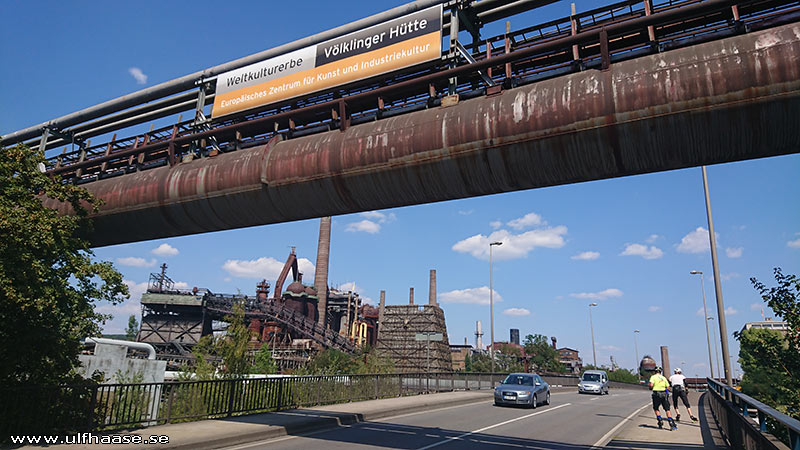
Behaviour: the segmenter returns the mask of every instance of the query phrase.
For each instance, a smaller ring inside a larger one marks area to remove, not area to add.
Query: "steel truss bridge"
[[[549,3],[555,0],[479,1],[419,1],[306,39],[166,83],[3,137],[3,146],[23,142],[48,151],[47,173],[83,185],[107,202],[95,219],[94,245],[105,245],[450,199],[797,152],[800,136],[788,118],[800,114],[800,44],[796,24],[800,15],[800,2],[781,0],[629,0],[491,37],[481,36],[482,26]],[[216,74],[440,3],[444,4],[443,33],[449,36],[449,47],[436,62],[217,120],[208,119]],[[89,139],[187,111],[192,117],[171,126],[91,144]],[[459,41],[459,30],[471,35],[467,43]],[[57,154],[52,151],[64,145],[74,147]],[[48,203],[68,214],[63,204]]]

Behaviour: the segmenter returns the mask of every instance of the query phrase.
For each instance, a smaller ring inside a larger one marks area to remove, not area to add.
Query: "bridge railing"
[[[0,415],[0,436],[3,440],[11,434],[37,434],[110,430],[198,420],[322,405],[440,392],[493,389],[507,374],[498,373],[432,372],[428,373],[328,375],[318,376],[275,376],[264,378],[248,378],[184,381],[155,383],[8,387],[0,388],[0,397],[6,403]],[[543,375],[544,380],[554,387],[572,387],[578,384],[578,377],[563,375]]]
[[[755,449],[800,450],[800,421],[792,418],[759,401],[715,380],[707,379],[711,398],[711,408],[722,431],[733,449]]]

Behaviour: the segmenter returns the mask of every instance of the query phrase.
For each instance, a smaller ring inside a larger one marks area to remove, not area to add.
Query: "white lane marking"
[[[329,428],[321,430],[294,435],[275,438],[271,438],[231,447],[224,447],[223,450],[240,450],[257,446],[264,445],[302,437],[306,437],[334,430],[337,428]],[[469,403],[434,409],[415,412],[380,418],[372,421],[371,422],[388,420],[421,414],[437,412],[472,405],[483,403],[491,403],[491,401],[487,402],[481,400],[473,403]],[[348,425],[342,424],[337,427],[341,428],[350,428],[361,423],[356,423],[358,424]],[[293,413],[299,415],[303,415],[300,413]]]
[[[311,436],[322,433],[331,431],[337,428],[330,428],[322,430],[288,436],[267,439],[230,447],[225,447],[220,450],[240,450],[261,445],[265,445],[292,439]],[[423,414],[436,412],[484,403],[492,403],[491,400],[487,402],[481,400],[474,402],[439,408],[402,414],[393,416],[383,417],[367,422],[383,421]],[[551,392],[551,396],[567,394],[571,392]],[[348,425],[340,424],[339,428],[349,428],[360,424]],[[292,414],[302,415],[302,413],[287,413]],[[280,413],[287,414],[285,411]]]
[[[647,403],[632,413],[627,417],[620,422],[613,428],[601,438],[591,447],[592,449],[601,448],[605,446],[609,442],[614,433],[619,429],[628,421],[634,416],[651,404],[652,403]]]
[[[448,438],[444,440],[422,447],[416,450],[425,450],[445,444],[455,440],[459,440],[465,437],[514,422],[538,415],[557,410],[557,409],[571,405],[571,403],[567,403],[551,408],[512,419],[499,423],[465,433],[458,436]]]

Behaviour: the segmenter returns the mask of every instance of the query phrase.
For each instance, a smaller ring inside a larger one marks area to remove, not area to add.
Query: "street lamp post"
[[[705,295],[703,271],[693,270],[689,274],[698,275],[699,273],[701,280],[701,286],[703,302],[704,318],[705,325],[707,337],[708,353],[709,363],[711,378],[714,379],[714,372],[712,360],[711,348],[710,335],[708,323],[708,314],[706,304],[706,299]]]
[[[491,341],[490,346],[491,372],[494,373],[495,371],[494,338],[493,306],[493,279],[492,256],[492,247],[502,245],[503,242],[497,241],[489,243],[490,251],[490,335]]]
[[[715,336],[714,343],[715,357],[717,365],[717,368],[721,367],[720,365],[719,352],[718,350],[719,346],[717,337]],[[708,317],[707,320],[710,321],[714,321],[714,317]],[[713,329],[713,322],[711,328]]]
[[[636,360],[635,360],[637,376],[638,379],[641,379],[640,370],[640,366],[639,368],[640,362],[638,352],[637,334],[641,331],[637,329],[635,330],[634,331],[634,340],[636,356]]]
[[[595,343],[594,335],[593,330],[592,307],[595,307],[599,305],[596,303],[591,303],[590,305],[589,303],[590,323],[591,334],[592,340],[593,362],[594,367],[597,368],[596,358]]]

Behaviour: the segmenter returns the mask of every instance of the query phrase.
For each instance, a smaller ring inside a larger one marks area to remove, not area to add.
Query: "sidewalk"
[[[678,427],[677,431],[669,431],[669,427],[664,414],[664,429],[659,429],[651,405],[647,406],[631,417],[628,423],[618,431],[604,448],[609,449],[645,450],[658,449],[707,449],[718,450],[729,449],[716,426],[706,395],[711,395],[692,391],[689,395],[692,408],[699,422],[692,422],[685,408],[679,403],[681,414],[681,421],[677,423]],[[674,418],[674,408],[671,412]]]
[[[50,445],[46,448],[65,449],[135,449],[139,450],[152,449],[192,449],[203,450],[252,442],[293,434],[305,433],[321,429],[367,421],[413,412],[490,400],[493,392],[489,389],[479,391],[463,391],[401,397],[389,400],[374,400],[283,411],[279,412],[241,416],[225,419],[208,420],[155,426],[127,432],[120,431],[119,434],[142,436],[146,439],[153,435],[169,435],[169,444],[141,445],[102,444],[70,445]],[[42,446],[25,446],[24,449],[40,449]]]

